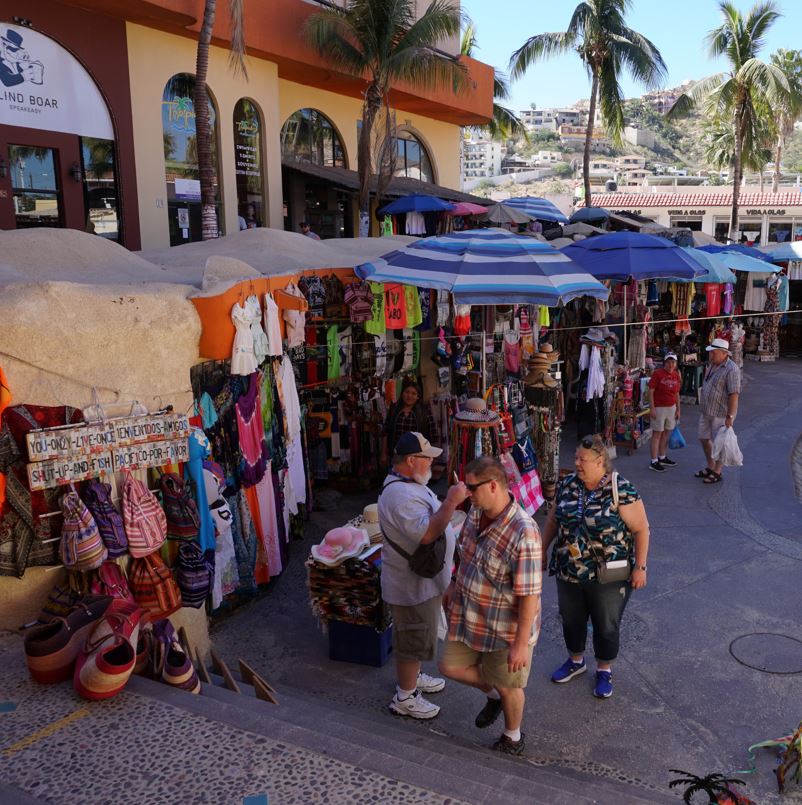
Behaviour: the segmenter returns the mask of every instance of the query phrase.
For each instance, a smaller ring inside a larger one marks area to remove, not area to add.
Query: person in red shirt
[[[664,366],[653,373],[649,382],[649,398],[652,434],[651,445],[651,460],[650,469],[662,473],[667,468],[676,467],[676,462],[666,456],[669,434],[680,421],[680,407],[679,394],[682,382],[680,374],[677,370],[677,356],[673,353],[668,353],[664,360]]]

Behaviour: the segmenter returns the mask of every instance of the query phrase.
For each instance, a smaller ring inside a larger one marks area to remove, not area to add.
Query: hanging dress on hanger
[[[258,364],[254,349],[254,340],[251,330],[252,315],[253,309],[246,301],[244,305],[237,303],[232,306],[231,317],[235,327],[235,335],[231,363],[231,375],[249,375],[256,371]]]
[[[267,337],[261,323],[262,314],[260,304],[257,296],[252,294],[246,300],[245,305],[249,315],[250,321],[250,330],[253,341],[254,349],[254,354],[257,364],[261,364],[268,355],[268,344]]]
[[[272,294],[266,293],[264,299],[265,304],[264,313],[264,329],[266,333],[267,349],[267,355],[271,357],[280,357],[283,351],[280,324],[280,314],[278,306],[274,300]]]

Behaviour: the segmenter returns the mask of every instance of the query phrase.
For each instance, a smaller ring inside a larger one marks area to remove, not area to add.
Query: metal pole
[[[625,285],[623,298],[624,300],[624,309],[623,322],[624,326],[623,341],[624,352],[623,353],[623,365],[627,367],[627,295],[627,290],[629,279]]]
[[[484,399],[487,390],[486,385],[486,356],[485,333],[484,328],[481,332],[481,349],[480,356],[481,378],[481,395]]]

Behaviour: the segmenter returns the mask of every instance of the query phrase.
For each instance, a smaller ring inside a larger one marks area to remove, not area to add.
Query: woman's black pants
[[[573,583],[557,579],[559,609],[566,646],[570,654],[579,655],[584,653],[586,643],[588,618],[592,622],[595,660],[602,662],[610,662],[617,658],[619,647],[619,628],[621,619],[632,589],[630,582],[616,582],[601,584],[595,581]]]

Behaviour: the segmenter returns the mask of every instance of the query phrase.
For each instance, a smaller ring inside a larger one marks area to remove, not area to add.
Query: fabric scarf
[[[189,460],[185,465],[185,478],[189,477],[194,485],[195,497],[200,518],[200,524],[198,540],[200,548],[204,552],[215,549],[215,526],[210,512],[203,472],[203,463],[210,455],[210,445],[208,439],[201,429],[194,428],[189,438]]]

